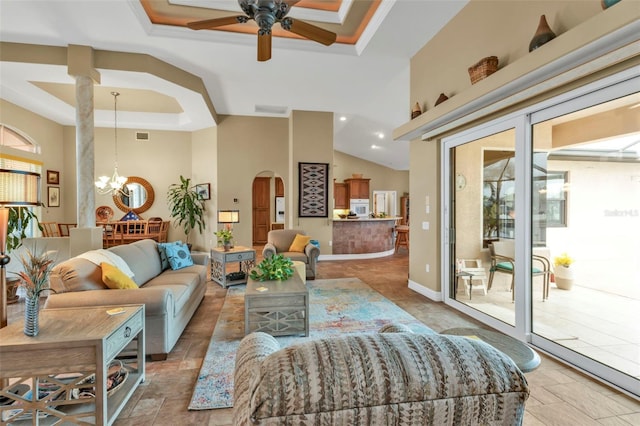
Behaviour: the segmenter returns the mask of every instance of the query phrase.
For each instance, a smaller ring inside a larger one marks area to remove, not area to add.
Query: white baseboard
[[[394,254],[395,250],[392,249],[387,251],[381,252],[372,253],[352,254],[334,254],[320,255],[318,259],[319,261],[328,260],[326,261],[339,260],[345,260],[368,259],[377,258],[389,256]]]
[[[411,280],[408,280],[408,287],[413,290],[422,295],[434,301],[439,302],[443,302],[443,297],[442,292],[437,292],[430,289]]]

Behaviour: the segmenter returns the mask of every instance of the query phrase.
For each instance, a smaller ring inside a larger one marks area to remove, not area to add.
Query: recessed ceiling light
[[[385,133],[379,132],[378,133],[378,137],[379,139],[383,139],[385,135],[383,134]]]
[[[346,121],[347,117],[346,119],[346,116],[340,116],[339,119],[341,121]]]

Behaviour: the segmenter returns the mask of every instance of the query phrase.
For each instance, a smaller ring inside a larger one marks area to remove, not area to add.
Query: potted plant
[[[39,304],[40,294],[45,291],[50,290],[49,285],[49,276],[53,267],[53,260],[49,257],[48,253],[43,253],[33,252],[27,248],[26,253],[19,258],[24,270],[17,273],[21,281],[20,286],[24,287],[26,292],[25,311],[24,333],[28,336],[36,336],[39,331]]]
[[[223,245],[225,251],[229,251],[231,247],[231,241],[233,238],[232,230],[228,229],[221,229],[214,233],[217,237],[218,238],[217,242]]]
[[[191,231],[197,228],[201,234],[205,227],[204,215],[205,209],[204,202],[195,189],[195,185],[191,185],[191,180],[180,175],[180,183],[170,185],[167,196],[170,214],[174,219],[174,226],[181,226],[186,236],[187,246],[192,247],[189,243],[189,235]]]
[[[554,258],[554,267],[555,265],[554,273],[555,281],[557,288],[565,290],[571,290],[574,280],[573,269],[570,267],[574,260],[566,253],[562,253],[561,255]]]
[[[22,244],[22,240],[27,237],[27,233],[28,227],[31,221],[34,220],[37,227],[42,231],[42,228],[37,217],[29,208],[15,207],[8,207],[9,211],[8,218],[8,232],[6,244],[7,243],[6,252],[10,252],[18,248]]]
[[[275,254],[275,255],[265,258],[251,271],[250,276],[251,279],[262,282],[273,280],[279,280],[283,281],[292,277],[294,272],[293,263],[291,259],[281,254]]]

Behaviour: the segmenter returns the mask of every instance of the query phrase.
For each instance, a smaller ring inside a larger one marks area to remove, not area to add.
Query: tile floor
[[[135,393],[114,424],[118,426],[129,425],[231,425],[231,409],[196,411],[187,411],[193,387],[224,299],[226,291],[217,284],[210,282],[204,299],[176,346],[165,361],[147,363],[147,380]],[[611,388],[599,383],[541,353],[542,363],[538,369],[526,375],[532,392],[526,406],[525,425],[535,426],[542,425],[604,425],[619,426],[640,424],[640,402],[630,398]],[[380,259],[349,261],[320,262],[318,269],[318,279],[356,276],[435,330],[440,331],[446,328],[481,325],[472,319],[440,303],[433,302],[407,288],[408,256],[404,250],[395,255]],[[19,320],[21,313],[20,305],[11,305],[9,322]]]

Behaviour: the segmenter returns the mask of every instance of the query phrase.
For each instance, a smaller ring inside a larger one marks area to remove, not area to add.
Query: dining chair
[[[69,235],[69,230],[72,228],[78,227],[76,223],[58,223],[58,228],[59,236],[64,237],[70,236]]]
[[[58,224],[55,222],[39,222],[42,227],[43,237],[59,237],[60,235],[58,227]]]
[[[510,289],[512,293],[512,302],[515,297],[514,287],[515,269],[515,261],[513,257],[501,253],[508,251],[507,245],[503,245],[501,241],[497,241],[489,244],[491,262],[488,286],[488,290],[491,290],[495,272],[499,272],[511,275]],[[548,300],[549,293],[551,269],[550,261],[544,256],[534,254],[532,257],[532,267],[531,271],[532,277],[536,277],[541,276],[543,280],[543,290],[542,301]]]

